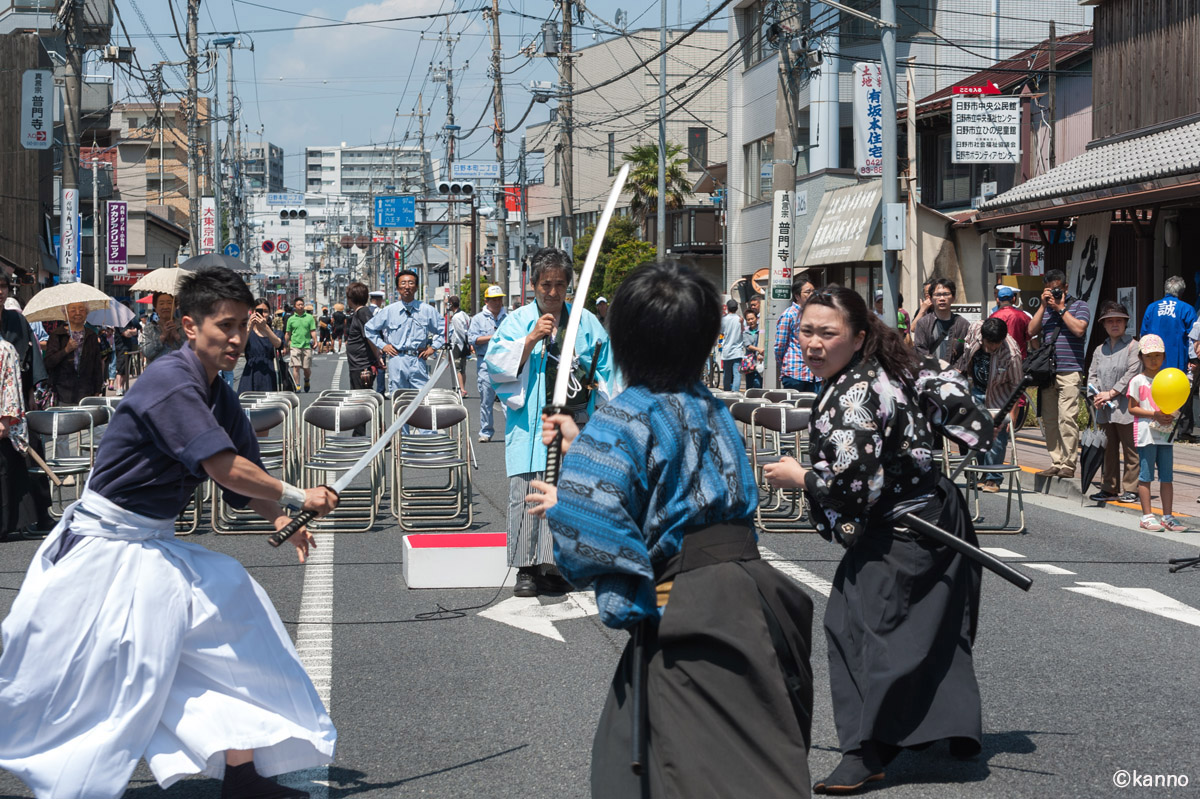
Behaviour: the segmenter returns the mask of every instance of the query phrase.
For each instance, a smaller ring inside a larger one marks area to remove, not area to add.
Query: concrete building
[[[657,58],[651,64],[597,90],[574,96],[573,213],[577,238],[597,219],[624,155],[640,144],[658,144],[659,75]],[[682,148],[688,182],[693,185],[704,177],[706,167],[724,160],[727,116],[725,67],[729,45],[725,31],[701,30],[668,52],[666,141]],[[544,243],[558,245],[562,237],[562,194],[559,140],[561,125],[555,119],[526,128],[527,149],[542,166],[532,171],[529,192],[529,228]],[[578,48],[574,66],[574,90],[580,91],[629,72],[659,51],[659,29],[632,30],[628,34]],[[694,216],[716,216],[708,194],[693,194],[685,198],[685,207],[668,222],[668,248],[677,256],[703,267],[715,281],[720,277],[719,241],[694,242]],[[697,244],[716,251],[701,254],[671,245]],[[619,213],[628,213],[631,195],[626,191],[618,205]],[[515,253],[518,236],[514,225],[508,241]],[[652,214],[646,236],[653,242],[655,226]],[[668,43],[682,35],[681,30],[669,30]],[[537,184],[538,170],[545,173]]]
[[[284,154],[282,148],[270,142],[260,141],[243,144],[244,154],[242,165],[242,170],[247,190],[251,192],[284,192]]]
[[[729,201],[726,285],[750,275],[769,264],[768,228],[771,224],[774,164],[795,161],[797,204],[793,241],[803,243],[812,224],[819,222],[821,203],[827,192],[877,178],[860,178],[855,168],[852,129],[852,81],[855,62],[877,64],[880,56],[879,33],[872,23],[821,3],[802,6],[804,17],[787,22],[799,32],[793,39],[776,36],[778,4],[765,0],[739,0],[731,16],[727,44],[740,46],[740,60],[729,74],[728,148],[728,187]],[[897,57],[900,62],[912,58],[915,98],[928,97],[1045,40],[1051,19],[1057,21],[1059,36],[1078,33],[1090,27],[1092,10],[1071,0],[897,0]],[[881,285],[880,261],[868,246],[843,263],[821,265],[822,278],[850,283],[867,296]],[[788,123],[776,113],[787,106],[780,79],[780,46],[787,47],[795,41],[791,82],[796,115],[789,132],[795,146],[784,153],[775,143],[776,132]],[[922,269],[905,269],[901,286],[910,301]],[[879,2],[853,0],[848,4],[874,16],[879,13]],[[974,194],[965,190],[961,205],[938,203],[943,213],[969,207]],[[898,99],[903,108],[908,84],[900,69]],[[902,174],[907,165],[904,144],[900,142],[899,165]],[[929,187],[922,187],[921,199],[929,203]],[[913,229],[926,229],[926,221],[920,218]],[[918,153],[918,167],[928,153]],[[1004,183],[1003,174],[991,178]]]
[[[388,193],[419,193],[428,189],[432,183],[433,175],[429,154],[414,146],[363,145],[350,147],[344,142],[337,146],[307,147],[305,151],[305,192],[347,196],[365,206],[371,196]]]

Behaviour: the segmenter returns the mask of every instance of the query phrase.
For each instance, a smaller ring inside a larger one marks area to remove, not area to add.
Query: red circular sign
[[[263,252],[268,254],[272,253],[275,249],[275,245],[273,241],[269,240],[264,240],[261,246]]]
[[[276,245],[276,249],[280,254],[284,254],[288,253],[290,249],[290,245],[288,240],[280,240]]]

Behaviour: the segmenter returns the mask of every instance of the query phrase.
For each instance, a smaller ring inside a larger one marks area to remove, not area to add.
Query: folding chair
[[[779,462],[782,457],[784,440],[790,442],[790,451],[803,455],[811,409],[798,409],[784,403],[760,405],[752,409],[750,419],[751,428],[765,430],[776,451],[772,454],[760,455],[757,448],[752,452],[752,465],[759,488],[767,494],[766,501],[760,501],[756,514],[756,522],[759,528],[768,532],[816,532],[812,526],[803,526],[799,523],[807,516],[807,508],[802,489],[778,489],[767,484],[762,473],[762,467],[769,463]]]
[[[379,428],[372,422],[376,414],[376,405],[363,401],[339,403],[335,400],[319,400],[303,412],[305,430],[305,457],[301,472],[301,486],[307,488],[334,482],[332,475],[350,468],[374,443],[377,436],[353,437],[347,434],[359,425],[367,425],[374,435]],[[340,494],[338,509],[328,516],[310,524],[315,529],[336,528],[336,532],[367,532],[373,527],[376,516],[380,468],[377,462],[363,472],[359,485],[349,487]]]
[[[46,464],[58,478],[73,478],[75,499],[78,499],[94,464],[95,451],[90,447],[79,446],[80,455],[63,454],[60,450],[60,438],[67,438],[66,449],[70,450],[70,437],[75,436],[82,441],[85,433],[88,443],[94,439],[95,422],[98,415],[91,409],[75,407],[60,407],[41,411],[30,411],[25,417],[29,433],[49,439],[49,446],[44,447]],[[62,487],[51,480],[52,503],[49,512],[52,518],[60,519],[65,506],[62,495]],[[45,474],[45,470],[35,464],[28,470],[34,474]]]
[[[273,524],[249,509],[236,509],[226,502],[220,487],[214,486],[212,492],[211,518],[214,532],[221,534],[239,534],[274,531]],[[282,407],[268,407],[249,408],[245,411],[256,434],[282,429],[286,433],[289,412]],[[288,459],[285,454],[286,445],[266,451],[260,448],[264,467],[274,475],[286,480],[282,475]]]
[[[1027,526],[1023,501],[1023,490],[1020,480],[1021,468],[1019,464],[1016,437],[1011,430],[1007,449],[1011,452],[1011,463],[986,466],[979,463],[965,467],[964,472],[967,476],[967,489],[974,501],[974,523],[983,518],[980,501],[982,492],[978,487],[978,483],[987,474],[1001,474],[1006,500],[1004,521],[997,525],[982,525],[977,523],[973,526],[977,533],[1010,534],[1020,534],[1025,532]],[[1015,492],[1018,508],[1018,523],[1017,527],[1011,527],[1013,498]]]
[[[470,470],[469,451],[470,434],[468,411],[462,404],[421,403],[410,417],[409,424],[416,429],[434,432],[441,443],[427,441],[434,436],[417,435],[402,436],[400,449],[395,464],[395,479],[393,509],[403,530],[460,530],[469,528],[473,520],[473,487]],[[405,470],[412,472],[446,472],[445,482],[440,485],[406,485]]]

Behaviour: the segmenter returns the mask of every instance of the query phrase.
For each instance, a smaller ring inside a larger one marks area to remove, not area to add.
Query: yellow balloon
[[[1186,402],[1190,393],[1190,385],[1186,374],[1178,368],[1168,368],[1160,371],[1155,377],[1152,383],[1152,396],[1155,403],[1164,414],[1171,414],[1179,410]]]

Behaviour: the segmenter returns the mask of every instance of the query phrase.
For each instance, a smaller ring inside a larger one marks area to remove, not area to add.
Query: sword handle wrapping
[[[273,547],[278,547],[303,527],[316,518],[317,514],[314,511],[302,511],[289,522],[286,526],[269,537],[269,544]]]
[[[544,480],[551,485],[557,485],[560,473],[562,454],[563,435],[560,428],[547,448],[546,466]],[[543,412],[548,416],[567,412],[565,406],[545,405]]]

